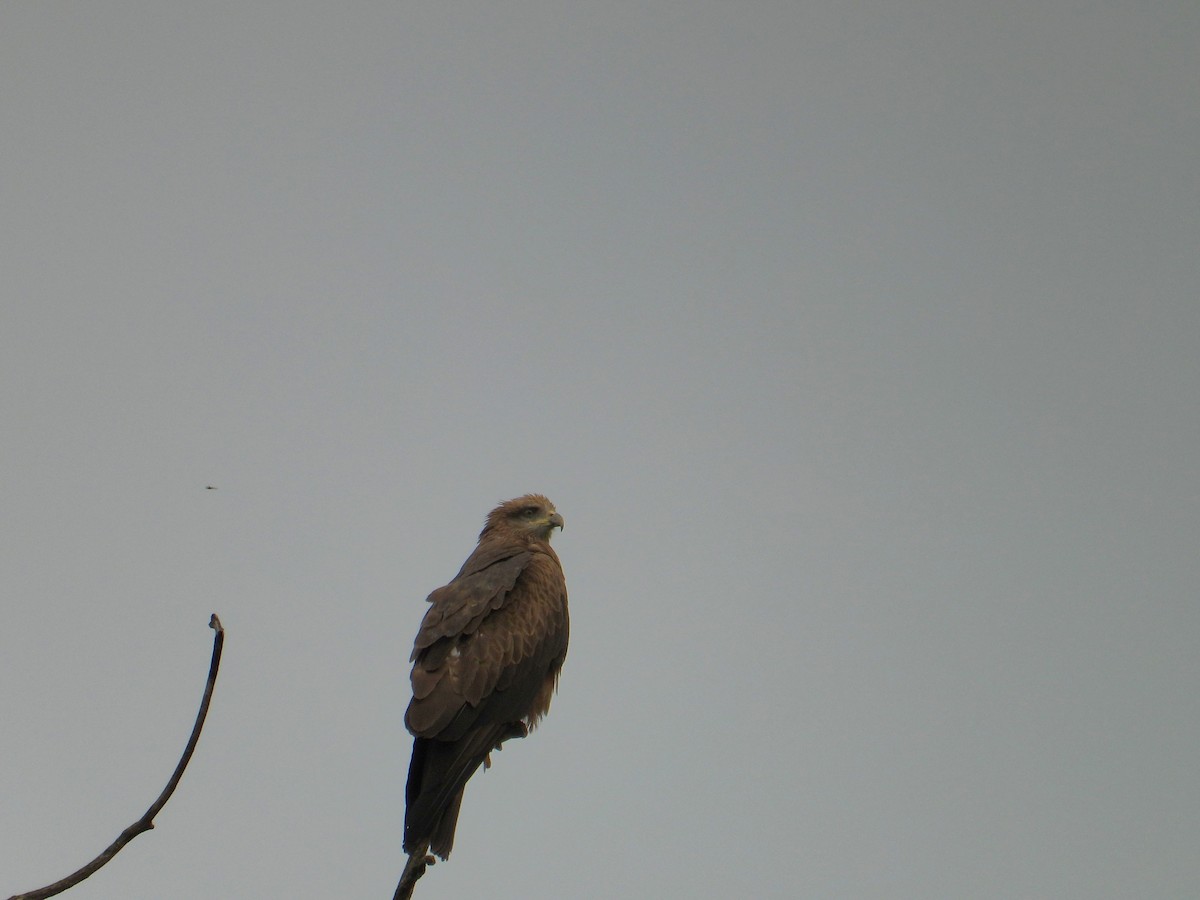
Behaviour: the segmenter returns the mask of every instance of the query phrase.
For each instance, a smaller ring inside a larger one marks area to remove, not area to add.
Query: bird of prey
[[[403,847],[414,863],[429,851],[445,860],[451,850],[465,785],[479,767],[490,765],[490,754],[510,738],[523,737],[547,713],[568,646],[567,590],[560,562],[549,542],[553,528],[563,528],[563,519],[545,496],[530,494],[502,503],[489,513],[475,549],[452,581],[432,592],[413,647],[411,679],[413,694],[404,722],[415,737],[406,790],[406,810]]]

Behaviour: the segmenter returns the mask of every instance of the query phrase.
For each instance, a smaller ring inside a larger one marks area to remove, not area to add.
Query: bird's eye
[[[522,511],[522,515],[526,518],[532,518],[537,515],[539,509],[535,506],[527,506]]]

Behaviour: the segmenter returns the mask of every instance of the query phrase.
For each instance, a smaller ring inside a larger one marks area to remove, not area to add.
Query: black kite
[[[490,752],[512,737],[523,737],[547,712],[567,650],[568,636],[567,592],[561,565],[549,542],[553,529],[563,527],[563,520],[547,497],[531,494],[503,503],[490,512],[475,549],[452,581],[428,595],[430,606],[423,619],[411,655],[413,696],[404,719],[415,741],[407,782],[404,849],[412,858],[430,851],[445,860],[450,853],[465,785],[480,765],[488,765]]]

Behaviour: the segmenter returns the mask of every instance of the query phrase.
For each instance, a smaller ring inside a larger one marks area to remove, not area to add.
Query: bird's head
[[[480,535],[481,539],[490,532],[497,531],[524,536],[528,539],[548,541],[554,528],[563,529],[564,521],[551,502],[544,496],[537,494],[528,494],[500,504],[489,513],[483,530]]]

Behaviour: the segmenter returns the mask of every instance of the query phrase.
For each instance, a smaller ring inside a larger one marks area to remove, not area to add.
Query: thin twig
[[[410,900],[417,880],[422,877],[428,866],[434,864],[435,860],[433,856],[428,854],[423,850],[419,850],[410,856],[397,887],[393,900]]]
[[[136,836],[155,827],[152,821],[165,805],[176,788],[190,760],[199,738],[207,714],[216,680],[224,641],[224,629],[215,613],[211,616],[209,627],[216,631],[208,676],[202,700],[190,738],[175,770],[165,788],[141,818],[125,829],[114,842],[89,863],[65,878],[50,885],[25,893],[12,896],[8,900],[42,900],[67,890],[89,877],[105,865],[127,844]]]

